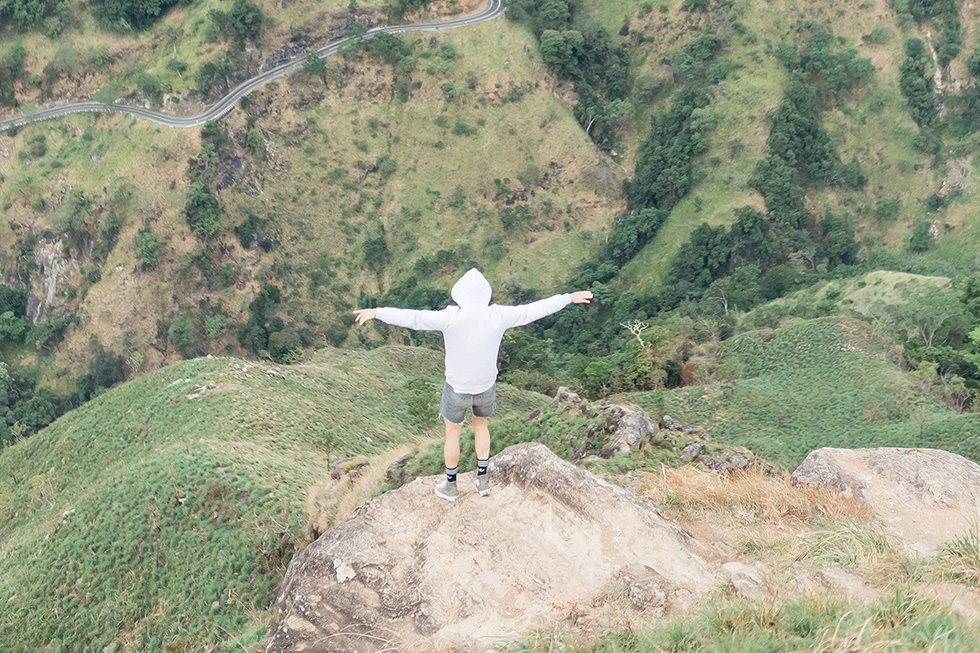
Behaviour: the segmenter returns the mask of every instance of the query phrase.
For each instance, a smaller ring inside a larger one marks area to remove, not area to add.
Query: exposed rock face
[[[958,455],[935,449],[882,448],[849,450],[825,448],[812,451],[793,473],[793,482],[827,487],[866,504],[882,524],[886,536],[892,544],[912,554],[927,555],[935,553],[941,544],[962,535],[975,523],[980,512],[980,466]]]
[[[556,394],[551,403],[552,406],[556,406],[562,403],[571,403],[578,404],[582,402],[581,397],[564,386],[560,386]]]
[[[461,500],[450,505],[433,495],[434,477],[422,478],[370,501],[293,558],[281,588],[267,651],[271,653],[314,651],[325,653],[409,649],[413,644],[478,651],[555,618],[557,606],[578,602],[584,604],[614,586],[629,599],[627,609],[654,616],[687,606],[714,584],[706,563],[693,551],[689,536],[660,515],[654,505],[629,491],[616,487],[555,456],[545,446],[535,443],[512,446],[491,459],[492,494],[482,498],[472,489],[472,474],[460,475]]]
[[[31,324],[37,324],[69,314],[72,310],[58,294],[59,289],[66,287],[79,272],[78,261],[65,257],[63,240],[42,239],[38,243],[35,255],[36,273],[31,275],[31,283],[26,314]]]
[[[607,414],[607,426],[612,432],[610,439],[600,452],[601,457],[606,458],[636,450],[647,444],[658,431],[657,424],[643,413],[615,405],[602,406],[602,410]]]

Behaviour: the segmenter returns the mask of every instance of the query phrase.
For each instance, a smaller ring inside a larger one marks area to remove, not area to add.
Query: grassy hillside
[[[803,321],[774,330],[762,329],[741,334],[723,342],[719,376],[729,380],[667,391],[628,394],[614,397],[704,428],[718,440],[740,445],[792,469],[810,450],[820,447],[870,447],[889,446],[942,448],[979,461],[980,420],[976,414],[958,414],[934,397],[921,391],[897,365],[900,356],[886,337],[866,323],[836,316]]]
[[[173,131],[118,117],[73,117],[0,136],[0,184],[2,271],[8,284],[30,283],[24,270],[41,243],[78,241],[67,248],[72,272],[60,282],[55,302],[80,321],[67,329],[65,343],[7,352],[28,365],[42,360],[47,383],[67,387],[89,358],[91,336],[125,358],[140,361],[126,370],[132,376],[181,356],[174,323],[193,336],[190,350],[241,354],[238,331],[251,318],[248,306],[263,286],[277,286],[285,295],[274,311],[287,325],[286,342],[307,352],[325,344],[349,344],[349,308],[394,290],[392,302],[430,300],[469,264],[485,267],[505,300],[562,289],[577,265],[601,257],[611,226],[626,205],[622,183],[631,176],[652,117],[663,113],[689,83],[677,69],[678,53],[709,31],[722,43],[713,61],[727,73],[710,87],[713,127],[706,135],[707,150],[692,160],[691,184],[654,236],[609,284],[613,292],[657,290],[677,251],[699,224],[728,225],[739,206],[766,207],[748,180],[766,154],[772,116],[789,79],[778,46],[798,39],[797,20],[810,19],[830,27],[840,49],[851,48],[874,64],[873,77],[823,112],[823,120],[842,162],[856,158],[866,182],[862,189],[818,185],[807,189],[807,205],[817,221],[831,211],[855,230],[866,265],[951,275],[974,268],[976,192],[971,184],[938,206],[930,202],[949,175],[948,163],[968,159],[976,136],[943,135],[945,151],[925,152],[898,84],[906,37],[923,36],[928,26],[900,19],[884,0],[836,9],[788,2],[741,2],[698,11],[680,2],[580,2],[581,25],[593,20],[629,48],[629,91],[613,148],[600,151],[572,115],[580,99],[573,84],[557,79],[525,24],[503,19],[463,30],[401,37],[408,54],[382,63],[383,56],[332,57],[322,77],[299,73],[258,91],[220,123],[227,137],[210,190],[220,211],[221,231],[207,240],[192,235],[184,211],[193,180],[186,164],[204,151],[196,131]],[[172,8],[144,33],[105,41],[116,59],[93,73],[77,74],[73,89],[54,87],[54,97],[76,97],[103,83],[118,84],[143,71],[173,87],[169,107],[188,109],[191,69],[180,75],[166,66],[169,60],[203,63],[227,43],[205,39],[212,2]],[[258,3],[272,18],[251,63],[281,47],[299,48],[353,21],[378,19],[380,3],[358,2],[356,12],[340,0],[325,5],[293,4],[283,11]],[[57,46],[88,52],[103,33],[86,18],[56,42],[30,35],[28,71],[38,75]],[[964,48],[951,69],[965,86],[977,9],[963,7]],[[906,255],[910,234],[921,221],[935,222],[937,236],[922,253]],[[162,242],[156,267],[138,263],[137,234],[150,231]],[[477,7],[477,2],[435,2],[426,15],[449,15]],[[113,210],[123,218],[116,242],[106,243],[100,231]],[[70,217],[64,207],[79,192],[91,203],[86,215]],[[104,261],[85,254],[93,244],[109,248]],[[116,207],[113,193],[121,187],[130,199]],[[294,41],[293,26],[308,33]]]
[[[270,618],[267,612],[287,562],[313,515],[308,513],[307,492],[326,481],[328,493],[344,492],[346,480],[330,485],[330,464],[345,455],[378,456],[433,433],[441,373],[440,356],[427,350],[387,347],[367,352],[324,349],[309,363],[285,368],[225,358],[201,359],[177,364],[113,389],[0,455],[0,590],[6,605],[0,617],[0,638],[6,651],[64,650],[201,651],[217,645],[250,649],[261,640]],[[504,387],[501,393],[501,414],[526,413],[545,399]]]
[[[529,285],[544,293],[561,289],[570,262],[592,257],[614,215],[622,209],[621,170],[596,151],[562,102],[553,95],[529,34],[517,24],[502,22],[434,36],[406,37],[418,65],[410,97],[404,102],[394,96],[392,69],[369,59],[330,62],[330,83],[301,74],[255,93],[246,110],[233,112],[221,125],[230,136],[218,180],[223,230],[217,237],[203,241],[192,234],[183,215],[188,190],[187,161],[197,156],[202,145],[195,131],[170,130],[119,117],[78,117],[34,126],[0,140],[13,156],[0,159],[0,196],[8,282],[15,274],[16,248],[45,240],[67,242],[65,207],[72,193],[82,193],[92,205],[74,227],[82,247],[69,249],[77,272],[60,282],[55,302],[81,320],[59,348],[59,364],[77,369],[92,335],[126,358],[138,351],[147,370],[178,355],[166,331],[180,308],[192,318],[201,348],[215,353],[238,352],[237,327],[249,319],[248,305],[263,285],[276,285],[284,291],[279,313],[309,348],[326,344],[323,333],[332,328],[330,343],[346,339],[349,311],[363,295],[376,296],[401,283],[421,278],[427,287],[446,289],[466,265],[478,264],[489,273],[504,300]],[[100,242],[116,187],[127,192],[122,228],[105,262],[92,261],[82,253],[88,243]],[[158,235],[162,251],[154,268],[137,264],[137,234],[148,230]],[[202,321],[219,313],[227,318],[226,328],[205,335]],[[262,245],[255,245],[235,230],[248,222]],[[260,153],[244,143],[252,130],[265,142]],[[526,208],[505,226],[503,211]],[[43,138],[43,154],[30,147]]]
[[[975,251],[980,244],[976,217],[980,202],[975,184],[938,209],[927,202],[948,179],[948,161],[969,158],[978,147],[978,133],[963,137],[944,135],[947,150],[933,153],[916,146],[919,131],[898,85],[906,38],[926,38],[925,27],[899,18],[888,0],[878,0],[837,7],[819,3],[773,2],[741,2],[731,5],[731,27],[720,27],[722,12],[703,14],[682,12],[678,3],[658,3],[671,9],[645,13],[632,2],[603,3],[608,9],[590,8],[614,28],[627,16],[632,16],[631,33],[643,35],[637,72],[670,77],[663,55],[713,24],[729,38],[721,56],[734,69],[716,90],[711,107],[718,119],[708,151],[698,159],[693,187],[674,210],[653,241],[624,268],[616,288],[657,286],[677,250],[699,223],[731,224],[733,209],[742,206],[763,207],[762,199],[747,183],[757,161],[765,156],[772,114],[781,99],[787,80],[787,72],[776,56],[776,45],[794,42],[796,21],[811,20],[829,27],[841,45],[870,60],[876,69],[871,82],[825,113],[823,118],[843,162],[856,158],[867,181],[859,192],[832,186],[812,189],[807,196],[808,207],[818,218],[830,211],[841,214],[854,226],[866,255],[905,251],[914,222],[936,223],[939,232],[933,248],[925,254],[889,258],[889,266],[925,274],[951,274],[976,269]],[[968,59],[976,42],[977,7],[963,3],[959,11],[966,37],[958,62]],[[969,75],[954,63],[955,84],[969,85]],[[665,106],[668,98],[660,98],[657,106]]]
[[[943,277],[915,275],[891,271],[877,271],[851,278],[822,282],[767,303],[742,315],[739,322],[741,329],[778,326],[781,322],[798,318],[810,318],[838,314],[847,315],[871,322],[886,320],[888,311],[907,302],[910,293],[920,289],[928,290],[949,288],[950,279]]]

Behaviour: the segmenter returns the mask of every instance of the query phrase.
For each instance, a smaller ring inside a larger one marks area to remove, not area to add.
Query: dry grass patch
[[[694,466],[673,469],[662,468],[661,474],[646,474],[641,488],[644,494],[669,510],[675,509],[692,516],[705,513],[737,512],[740,516],[756,520],[771,521],[789,520],[803,522],[819,517],[835,520],[841,519],[867,521],[872,517],[870,511],[853,499],[840,496],[827,489],[793,485],[787,476],[770,476],[755,470],[737,472],[726,476]]]
[[[306,509],[309,520],[300,548],[304,547],[314,539],[351,513],[357,507],[377,494],[380,487],[385,483],[387,470],[390,464],[414,450],[415,446],[403,446],[372,458],[361,457],[350,461],[354,463],[349,470],[341,466],[341,473],[338,479],[331,478],[330,470],[324,470],[324,478],[307,488]]]

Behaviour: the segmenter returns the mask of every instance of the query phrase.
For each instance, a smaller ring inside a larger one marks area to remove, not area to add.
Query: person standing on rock
[[[445,421],[444,454],[447,480],[435,487],[436,496],[454,502],[459,496],[456,481],[460,451],[460,437],[466,410],[472,409],[478,467],[475,485],[481,496],[489,495],[488,465],[490,446],[488,418],[494,413],[496,398],[497,357],[504,332],[511,328],[525,325],[561,310],[571,303],[580,304],[591,303],[592,291],[579,291],[557,295],[524,305],[512,306],[490,304],[492,290],[490,284],[479,270],[472,268],[453,285],[451,296],[456,303],[438,311],[386,307],[354,310],[359,326],[374,318],[391,325],[418,330],[442,331],[445,344],[445,379],[439,414]]]

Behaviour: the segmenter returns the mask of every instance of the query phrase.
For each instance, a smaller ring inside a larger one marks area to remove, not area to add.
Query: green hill
[[[561,78],[527,22],[503,19],[456,31],[408,35],[369,52],[330,57],[323,74],[299,73],[258,90],[220,123],[220,135],[163,129],[120,116],[75,116],[0,135],[0,156],[1,270],[6,281],[44,295],[30,264],[43,245],[64,247],[67,271],[54,292],[56,312],[67,320],[42,347],[7,348],[6,356],[40,368],[45,383],[66,392],[89,358],[91,336],[124,358],[135,357],[130,376],[186,355],[261,353],[286,361],[325,344],[355,344],[346,311],[355,304],[381,299],[430,304],[462,268],[480,264],[496,282],[503,300],[563,289],[578,265],[606,256],[607,237],[627,205],[622,182],[634,176],[653,118],[664,114],[684,91],[696,86],[711,94],[702,149],[692,155],[675,203],[665,207],[663,224],[634,245],[609,284],[614,294],[660,290],[677,253],[700,224],[732,225],[738,207],[766,208],[751,177],[768,153],[772,119],[790,80],[784,45],[803,50],[801,20],[827,27],[832,37],[829,59],[851,52],[874,67],[870,77],[820,107],[820,120],[841,163],[858,161],[860,185],[806,181],[805,200],[817,237],[828,214],[854,230],[861,266],[955,276],[975,267],[977,196],[971,175],[977,134],[956,121],[972,87],[977,8],[961,8],[962,46],[947,71],[950,126],[925,132],[916,126],[899,83],[907,38],[924,38],[935,25],[910,19],[883,0],[833,9],[814,3],[579,1],[571,27],[626,48],[627,76],[621,98],[592,100],[580,82]],[[107,36],[90,16],[79,16],[56,40],[28,30],[26,71],[15,89],[27,104],[49,86],[52,98],[91,95],[102,85],[131,85],[145,72],[168,89],[164,106],[184,112],[200,105],[193,90],[197,69],[235,44],[213,33],[211,11],[228,8],[204,1],[171,8],[142,32]],[[303,49],[344,32],[353,20],[386,21],[379,2],[337,3],[298,3],[285,10],[257,3],[270,20],[239,75],[279,48]],[[248,306],[267,285],[284,294],[272,311],[286,326],[273,344],[237,337],[254,316]],[[206,185],[217,211],[204,236],[188,212],[190,190],[206,168],[215,172]],[[801,277],[821,270],[821,252],[802,249],[786,263]],[[428,3],[427,16],[445,16],[476,8],[479,2]],[[76,53],[77,67],[45,78],[59,48]],[[85,54],[105,41],[113,63],[88,71]],[[935,231],[908,253],[909,238],[932,224]],[[709,34],[718,45],[706,55],[696,47]],[[183,73],[166,66],[173,59],[193,65]]]
[[[261,641],[270,619],[267,612],[285,567],[309,524],[308,491],[329,477],[331,464],[342,456],[382,454],[432,433],[441,375],[441,357],[428,350],[388,347],[370,351],[323,350],[308,364],[284,367],[223,358],[203,358],[174,365],[113,389],[67,415],[42,432],[0,453],[0,590],[5,606],[0,617],[0,640],[5,651],[118,651],[201,651],[218,644],[247,648]],[[543,402],[541,397],[503,387],[501,394],[501,414],[526,413]]]
[[[618,395],[614,399],[635,403],[647,410],[665,414],[704,429],[720,441],[740,445],[792,469],[810,450],[820,447],[938,447],[980,461],[980,415],[956,413],[944,403],[921,390],[897,365],[900,355],[885,335],[866,323],[836,316],[802,321],[782,328],[753,330],[724,341],[717,376],[727,380],[672,390]]]

